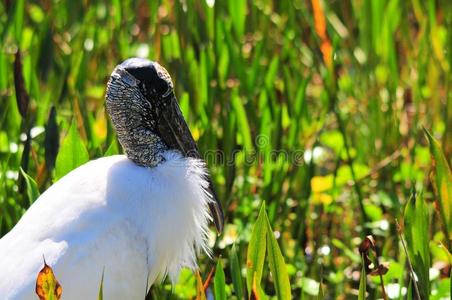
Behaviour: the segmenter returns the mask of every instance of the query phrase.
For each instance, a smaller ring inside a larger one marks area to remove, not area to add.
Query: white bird
[[[218,231],[222,230],[223,214],[206,169],[183,117],[174,94],[172,81],[167,71],[157,63],[143,59],[131,58],[117,66],[111,75],[106,92],[106,107],[126,154],[106,157],[91,161],[69,173],[44,192],[28,210],[13,229],[0,240],[0,299],[36,299],[35,288],[37,274],[43,266],[43,256],[63,288],[62,299],[96,299],[103,274],[103,291],[105,299],[144,299],[148,287],[167,274],[174,280],[182,267],[196,268],[196,255],[200,250],[209,251],[206,243],[208,222],[211,218],[209,208]]]

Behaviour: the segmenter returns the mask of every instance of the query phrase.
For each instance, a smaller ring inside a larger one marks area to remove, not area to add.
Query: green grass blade
[[[101,279],[98,295],[98,300],[103,300],[103,289],[104,273],[104,269],[102,273]]]
[[[225,284],[226,286],[225,280],[225,276],[221,260],[219,257],[217,264],[214,277],[214,281],[215,299],[218,300],[226,300],[226,295]]]
[[[235,31],[238,37],[242,37],[245,31],[245,27],[247,8],[247,1],[245,0],[236,0],[232,1],[228,1],[229,7],[229,13],[232,19],[232,23]]]
[[[265,207],[265,203],[263,203],[260,209],[258,217],[253,227],[251,237],[248,248],[247,257],[247,286],[248,292],[249,298],[253,287],[253,282],[254,280],[257,289],[259,290],[261,281],[265,257],[266,245],[266,237],[267,231]]]
[[[121,26],[121,18],[122,12],[121,5],[121,1],[117,0],[113,0],[112,3],[113,8],[114,10],[113,17],[116,26],[119,27]]]
[[[103,156],[110,156],[120,154],[120,151],[118,145],[118,141],[117,143],[116,139],[113,139],[109,147],[108,148],[105,152]]]
[[[40,196],[39,189],[38,189],[36,181],[31,177],[21,168],[20,167],[20,171],[25,180],[26,185],[27,195],[29,202],[30,205]]]
[[[244,148],[245,148],[245,151],[252,151],[253,147],[250,128],[245,108],[242,102],[242,98],[239,95],[237,89],[234,89],[232,95],[232,101],[233,109],[236,111],[238,126],[242,129],[238,132],[241,134]]]
[[[430,146],[430,151],[434,159],[435,163],[435,172],[434,181],[436,188],[436,192],[438,196],[439,212],[443,220],[446,230],[446,239],[448,242],[449,247],[449,251],[452,251],[450,243],[452,224],[452,175],[451,170],[445,157],[440,144],[424,127],[424,131],[428,139]]]
[[[291,289],[290,282],[285,262],[278,244],[275,238],[270,224],[266,214],[265,214],[267,226],[267,241],[268,261],[275,285],[277,295],[278,299],[291,299]]]
[[[230,262],[230,267],[232,280],[234,288],[235,294],[237,297],[237,299],[243,299],[243,284],[242,280],[240,264],[237,253],[237,250],[234,244],[231,251],[229,256]]]
[[[24,22],[25,6],[25,1],[23,0],[19,0],[15,1],[15,7],[14,26],[14,30],[16,42],[19,47],[21,43],[21,41]]]
[[[427,205],[422,197],[413,194],[406,206],[404,214],[404,231],[407,244],[408,253],[415,273],[418,279],[418,285],[421,299],[427,299],[430,292],[429,283],[430,285],[429,274],[430,263],[429,238],[429,217]]]

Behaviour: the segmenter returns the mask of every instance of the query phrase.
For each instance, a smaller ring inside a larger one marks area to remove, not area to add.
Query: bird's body
[[[183,118],[174,95],[172,82],[166,70],[156,63],[141,59],[129,59],[115,68],[108,83],[106,105],[121,144],[127,154],[101,158],[90,162],[74,170],[59,180],[39,197],[10,232],[0,240],[0,299],[35,299],[36,278],[45,261],[53,270],[62,287],[62,299],[96,299],[103,275],[103,290],[105,299],[144,299],[148,288],[159,278],[168,274],[174,279],[182,266],[195,268],[197,250],[207,250],[206,242],[209,218],[209,208],[218,230],[222,228],[222,212],[203,162],[200,158],[196,145]]]
[[[0,284],[1,299],[36,299],[34,292],[37,274],[43,266],[43,257],[52,268],[63,289],[63,299],[96,299],[103,271],[105,299],[144,299],[147,289],[158,277],[167,274],[174,276],[182,266],[194,267],[195,261],[194,249],[205,247],[205,233],[208,213],[206,204],[209,200],[204,191],[208,184],[203,178],[205,170],[201,161],[183,157],[177,153],[167,152],[165,162],[154,168],[139,167],[122,155],[107,157],[92,161],[74,170],[51,187],[33,204],[13,230],[0,240],[0,271],[3,275]],[[179,215],[174,214],[175,205],[178,209]]]

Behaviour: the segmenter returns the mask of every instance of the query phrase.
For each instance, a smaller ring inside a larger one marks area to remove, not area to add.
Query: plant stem
[[[365,236],[370,234],[370,230],[365,227],[365,225],[369,220],[369,219],[365,211],[363,200],[363,196],[362,192],[361,187],[357,179],[353,164],[353,160],[350,153],[350,148],[346,134],[344,124],[339,112],[336,108],[332,111],[334,111],[338,124],[339,129],[341,133],[344,143],[346,153],[347,157],[347,162],[349,166],[352,178],[354,182],[354,188],[357,195],[359,207],[361,212],[363,228],[364,228],[363,235]]]

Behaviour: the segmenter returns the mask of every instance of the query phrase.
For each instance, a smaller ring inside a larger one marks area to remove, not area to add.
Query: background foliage
[[[0,236],[6,234],[38,195],[70,170],[90,159],[120,152],[104,108],[105,85],[114,66],[130,56],[146,57],[160,62],[172,75],[181,107],[194,136],[206,158],[226,213],[225,233],[216,240],[214,254],[223,258],[218,263],[200,256],[200,277],[185,270],[173,290],[168,282],[151,289],[154,298],[195,298],[200,287],[215,264],[219,265],[207,293],[223,299],[248,295],[254,279],[255,296],[314,298],[336,299],[363,298],[365,288],[369,298],[384,298],[379,276],[360,276],[366,269],[362,261],[367,254],[357,250],[365,235],[374,235],[379,263],[389,263],[389,271],[382,277],[387,295],[391,300],[416,297],[406,253],[410,256],[422,299],[448,299],[450,294],[450,245],[448,235],[452,223],[450,167],[451,135],[452,2],[445,0],[264,1],[216,1],[212,0],[134,1],[5,0],[0,2]],[[434,165],[422,126],[430,132],[431,151],[437,160]],[[263,264],[265,259],[270,267],[251,266],[250,261]],[[267,205],[258,219],[259,209],[264,200]],[[405,237],[407,250],[403,249],[401,234]],[[403,224],[399,231],[396,225],[396,218]],[[263,253],[249,251],[258,247]]]

